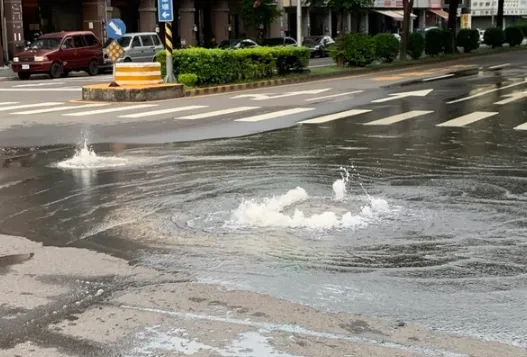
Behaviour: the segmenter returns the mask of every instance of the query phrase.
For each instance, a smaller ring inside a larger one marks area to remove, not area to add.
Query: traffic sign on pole
[[[173,0],[157,0],[158,18],[160,23],[161,22],[173,22],[174,20],[174,13]]]
[[[122,37],[126,32],[126,26],[122,20],[118,19],[111,19],[106,26],[106,32],[108,36],[109,37],[116,40]]]

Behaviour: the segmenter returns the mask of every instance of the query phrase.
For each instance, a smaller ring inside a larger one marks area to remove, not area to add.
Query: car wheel
[[[133,61],[129,58],[126,58],[125,57],[124,62],[131,62]]]
[[[90,76],[94,76],[98,74],[99,72],[99,67],[97,61],[93,60],[91,61],[90,62],[87,71],[87,72]]]
[[[19,72],[18,75],[19,79],[22,80],[28,80],[30,77],[31,73],[23,72]]]
[[[51,67],[50,73],[49,73],[51,78],[56,79],[61,77],[63,73],[63,68],[61,64],[57,62],[54,62]]]

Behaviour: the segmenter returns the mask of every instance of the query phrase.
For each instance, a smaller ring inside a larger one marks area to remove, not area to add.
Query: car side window
[[[160,40],[158,36],[152,36],[154,44],[156,45],[154,46],[158,46],[162,45]]]
[[[140,47],[142,46],[139,37],[134,37],[132,43],[132,47]]]
[[[84,38],[85,42],[87,46],[96,46],[98,42],[94,35],[85,35]]]
[[[290,38],[286,38],[285,43],[287,45],[291,45],[296,43]]]
[[[85,44],[83,36],[74,36],[73,40],[74,40],[75,47],[78,48],[86,47],[86,42]]]
[[[66,38],[63,43],[62,45],[62,49],[72,49],[74,47],[73,44],[73,39],[71,38]]]
[[[151,36],[147,35],[143,35],[142,37],[141,35],[141,41],[142,39],[143,46],[147,47],[152,46],[154,46],[154,43]]]

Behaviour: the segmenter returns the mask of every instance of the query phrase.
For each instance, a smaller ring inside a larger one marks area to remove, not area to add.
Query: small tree
[[[275,20],[277,17],[281,16],[281,12],[277,9],[275,0],[241,0],[242,17],[245,25],[256,28],[263,26],[265,32],[271,22]]]
[[[450,31],[451,35],[452,45],[451,47],[453,52],[457,52],[457,46],[456,48],[455,42],[457,31],[457,12],[460,2],[460,0],[450,0],[449,2],[448,15],[448,30]]]
[[[326,7],[329,9],[334,11],[337,15],[337,29],[338,33],[336,46],[337,56],[337,63],[340,67],[344,65],[344,57],[340,55],[343,51],[344,47],[343,39],[344,17],[346,13],[357,12],[363,8],[369,7],[373,5],[373,0],[306,0],[306,4],[312,7]]]

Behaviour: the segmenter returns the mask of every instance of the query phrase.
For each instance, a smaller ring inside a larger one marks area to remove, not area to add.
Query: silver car
[[[117,63],[124,62],[151,62],[155,60],[155,55],[160,51],[164,50],[164,47],[157,33],[153,32],[141,32],[139,33],[127,33],[117,40],[118,44],[124,49],[124,54],[116,61]],[[104,49],[104,67],[110,67],[113,63],[109,57],[107,47],[113,40],[108,40]]]

